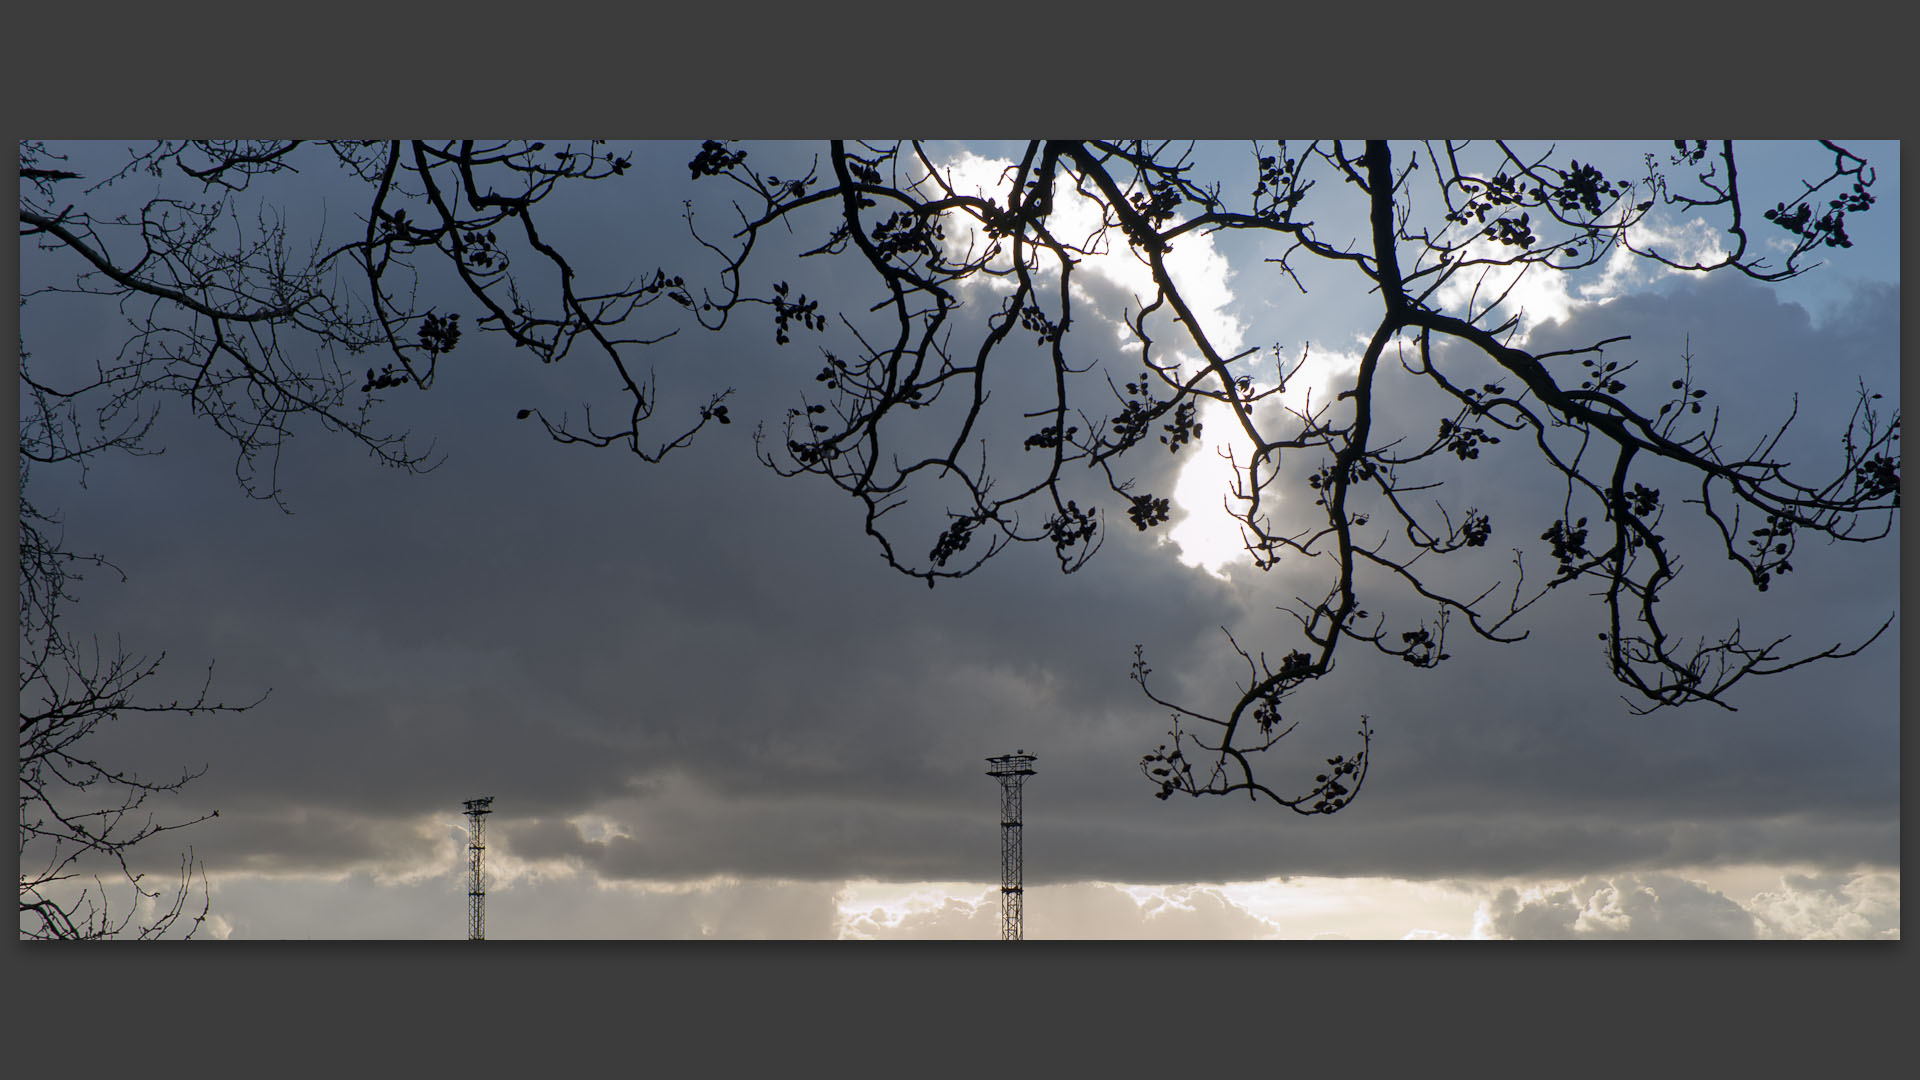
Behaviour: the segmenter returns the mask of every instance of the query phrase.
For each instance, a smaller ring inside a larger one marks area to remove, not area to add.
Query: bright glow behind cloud
[[[1225,408],[1207,407],[1199,413],[1204,435],[1198,445],[1190,448],[1171,497],[1180,514],[1161,542],[1175,544],[1182,562],[1224,579],[1225,568],[1246,557],[1238,525],[1221,504],[1232,487],[1233,469],[1221,455],[1230,445],[1244,460],[1246,443]],[[1054,210],[1047,226],[1058,239],[1093,251],[1076,264],[1075,305],[1092,304],[1094,295],[1083,283],[1088,279],[1102,280],[1133,301],[1126,311],[1093,311],[1092,316],[1106,322],[1122,350],[1137,353],[1139,346],[1127,324],[1128,317],[1151,302],[1157,291],[1151,267],[1102,222],[1101,206],[1081,195],[1070,182],[1056,182]],[[1243,349],[1248,324],[1231,310],[1236,299],[1229,282],[1235,272],[1210,236],[1190,234],[1175,241],[1165,260],[1167,272],[1217,354],[1231,357]],[[964,150],[938,168],[957,193],[988,198],[1004,207],[1009,201],[1012,160],[986,158]],[[944,223],[948,258],[977,257],[991,241],[964,214],[949,214]],[[1203,358],[1185,335],[1156,321],[1156,359],[1163,364],[1176,361],[1182,372],[1194,371]],[[1340,366],[1320,367],[1329,358],[1323,357],[1303,376],[1323,389]],[[1012,278],[977,275],[974,280],[999,293],[1015,287]],[[1039,276],[1057,283],[1058,263],[1045,255],[1037,267]],[[1004,251],[990,266],[998,270],[1011,268],[1011,251]],[[1303,400],[1305,384],[1298,394],[1289,386],[1289,401]]]
[[[1495,314],[1482,325],[1497,325],[1513,315],[1519,319],[1509,343],[1522,348],[1533,330],[1546,321],[1562,322],[1579,310],[1608,303],[1618,296],[1664,276],[1688,273],[1635,254],[1624,245],[1616,245],[1598,270],[1573,274],[1549,269],[1543,265],[1471,267],[1456,274],[1435,294],[1441,308],[1462,315],[1481,312],[1490,301],[1505,295]],[[1709,264],[1727,255],[1722,234],[1708,221],[1699,217],[1680,222],[1648,217],[1629,229],[1628,238],[1639,251],[1652,251],[1675,262]],[[1492,240],[1477,239],[1463,252],[1466,258],[1500,259],[1511,252]]]
[[[1899,939],[1899,875],[1895,870],[1800,873],[1789,867],[1752,867],[1730,876],[1725,869],[1602,875],[1579,881],[1419,881],[1382,877],[1297,877],[1236,883],[1144,886],[1099,882],[1028,886],[1024,926],[1030,939],[1159,939],[1652,938]],[[489,883],[488,933],[497,939],[896,939],[995,940],[1001,931],[997,886],[964,882],[801,881],[722,875],[683,881],[610,881],[583,874],[527,874]],[[380,884],[370,875],[209,875],[216,906],[252,916],[213,915],[202,934],[217,938],[379,937],[458,938],[466,929],[465,868],[448,864],[437,877],[404,885]]]
[[[1104,279],[1135,300],[1132,312],[1150,302],[1157,291],[1150,266],[1130,249],[1116,229],[1104,225],[1101,206],[1081,195],[1069,179],[1055,182],[1054,208],[1046,226],[1063,243],[1087,248],[1090,254],[1076,257],[1075,274]],[[1246,324],[1229,311],[1235,297],[1227,282],[1233,271],[1208,235],[1189,235],[1174,243],[1165,260],[1167,272],[1217,350],[1227,356],[1241,349]],[[963,151],[937,168],[957,193],[990,199],[1003,208],[1009,203],[1013,162]],[[943,219],[947,257],[954,259],[980,255],[991,242],[967,214],[953,213]],[[1135,345],[1126,329],[1127,311],[1098,311],[1093,314],[1109,322],[1120,344]],[[1011,291],[1014,279],[977,274],[970,282],[983,282],[996,291]],[[1037,270],[1044,279],[1057,282],[1058,263],[1049,255],[1041,257]],[[1172,342],[1174,353],[1185,365],[1199,361],[1197,351]],[[1012,268],[1010,245],[988,266],[999,271]],[[1075,296],[1075,304],[1091,302],[1091,295],[1083,290]]]
[[[1248,555],[1240,523],[1232,514],[1236,470],[1244,470],[1252,447],[1229,408],[1209,401],[1198,412],[1203,432],[1197,446],[1187,453],[1172,498],[1183,513],[1162,541],[1178,545],[1180,562],[1228,581],[1230,568],[1247,563]],[[1285,430],[1298,421],[1275,419],[1279,411],[1307,412],[1332,402],[1339,383],[1357,372],[1362,352],[1311,348],[1296,370],[1290,357],[1287,366],[1293,373],[1282,393],[1263,403],[1257,414],[1262,423],[1280,423]],[[1271,516],[1286,514],[1286,496],[1276,485],[1261,493],[1263,512]],[[1275,380],[1255,375],[1255,390],[1271,387]]]

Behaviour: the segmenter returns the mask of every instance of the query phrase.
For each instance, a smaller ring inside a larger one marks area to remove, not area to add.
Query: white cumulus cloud
[[[1643,939],[1810,938],[1887,939],[1898,938],[1898,875],[1884,871],[1782,876],[1779,888],[1759,893],[1743,904],[1707,884],[1672,874],[1636,873],[1586,877],[1580,881],[1505,887],[1481,902],[1476,914],[1474,936],[1484,938],[1555,939]]]

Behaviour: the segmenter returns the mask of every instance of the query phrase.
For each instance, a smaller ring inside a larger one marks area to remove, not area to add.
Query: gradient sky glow
[[[1158,535],[1117,528],[1086,570],[1064,577],[1045,550],[1009,550],[971,578],[929,590],[883,565],[851,501],[822,485],[772,476],[751,454],[754,422],[776,425],[818,363],[811,340],[779,349],[760,324],[680,336],[647,352],[669,410],[731,384],[736,418],[659,465],[554,443],[513,413],[614,400],[610,376],[588,358],[545,368],[487,335],[469,334],[430,392],[390,395],[386,421],[434,440],[446,463],[426,477],[383,471],[327,433],[301,431],[280,463],[291,515],[241,495],[227,445],[168,402],[155,432],[163,457],[101,460],[88,475],[36,468],[33,497],[62,514],[70,547],[109,555],[128,576],[89,575],[68,627],[167,655],[168,688],[196,686],[209,660],[227,700],[271,696],[245,714],[121,723],[104,737],[116,758],[155,773],[209,767],[164,813],[221,812],[186,835],[211,880],[213,937],[454,938],[465,936],[464,798],[490,793],[488,931],[491,938],[997,938],[998,804],[983,758],[1021,747],[1039,756],[1025,799],[1028,938],[1898,937],[1899,917],[1899,621],[1866,653],[1740,688],[1739,709],[1629,714],[1593,648],[1600,609],[1586,596],[1556,595],[1515,647],[1461,639],[1450,665],[1428,673],[1352,650],[1335,675],[1298,693],[1298,760],[1346,749],[1360,713],[1378,726],[1366,793],[1336,816],[1313,820],[1236,799],[1158,801],[1136,766],[1166,723],[1125,677],[1137,643],[1176,700],[1214,700],[1237,664],[1219,629],[1281,649],[1295,578],[1224,558],[1214,440],[1183,457],[1129,458],[1147,490],[1177,492],[1178,513]],[[1832,458],[1857,380],[1899,397],[1898,144],[1848,143],[1875,165],[1879,202],[1829,264],[1782,286],[1612,264],[1581,280],[1527,280],[1510,303],[1531,346],[1557,349],[1630,332],[1607,353],[1664,374],[1686,349],[1745,447],[1800,405],[1789,457],[1819,473]],[[1840,550],[1816,546],[1763,598],[1696,541],[1671,603],[1703,630],[1734,619],[1811,649],[1866,636],[1898,607],[1899,522],[1886,542]],[[1378,301],[1331,278],[1304,296],[1241,237],[1189,244],[1182,280],[1227,346],[1277,345],[1311,361],[1288,395],[1309,393],[1350,368]],[[692,143],[639,143],[630,175],[546,210],[544,227],[587,277],[617,285],[659,264],[710,273],[679,217],[683,198],[718,229],[729,211],[719,189],[685,182]],[[21,309],[24,345],[44,371],[118,349],[128,332],[111,308],[46,296]],[[1530,552],[1524,461],[1492,454],[1461,481]],[[753,271],[861,312],[870,285],[847,268],[768,252]],[[1143,280],[1124,250],[1081,268],[1089,316],[1117,320]],[[352,214],[351,189],[308,175],[262,189],[336,229]],[[1751,191],[1778,191],[1805,158],[1764,146],[1742,166]],[[960,175],[991,183],[1002,147],[940,144]],[[22,246],[22,288],[73,273],[73,258]],[[813,147],[749,145],[758,165],[785,176]],[[83,174],[125,158],[121,146],[68,147]],[[1245,171],[1244,145],[1203,144],[1202,164]],[[1634,161],[1637,148],[1602,143],[1569,151],[1581,160]],[[1424,409],[1402,381],[1382,380],[1384,408]],[[1652,226],[1676,246],[1711,240],[1665,219]],[[1346,193],[1327,185],[1325,222],[1337,229]],[[179,849],[144,850],[164,877]]]

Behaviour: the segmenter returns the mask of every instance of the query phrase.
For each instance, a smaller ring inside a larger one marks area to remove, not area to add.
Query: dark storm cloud
[[[292,810],[267,804],[255,812],[227,812],[202,832],[208,842],[231,854],[221,863],[223,871],[256,874],[357,872],[403,877],[422,866],[459,861],[464,837],[446,824],[394,818],[383,815],[360,815],[328,810]]]
[[[1453,660],[1433,673],[1349,648],[1335,677],[1301,689],[1287,711],[1319,726],[1299,761],[1342,750],[1339,720],[1367,712],[1379,728],[1367,793],[1335,821],[1275,831],[1270,866],[1318,866],[1335,873],[1523,872],[1591,863],[1677,865],[1687,861],[1810,859],[1834,865],[1892,859],[1897,848],[1898,762],[1886,750],[1897,735],[1897,626],[1863,655],[1745,684],[1730,698],[1737,714],[1704,706],[1633,717],[1606,673],[1594,634],[1605,625],[1595,598],[1557,594],[1523,617],[1529,640],[1513,646],[1490,646],[1456,625],[1447,640]],[[1894,400],[1898,390],[1897,316],[1892,289],[1864,289],[1842,317],[1819,325],[1765,288],[1725,277],[1624,299],[1535,332],[1534,346],[1555,349],[1631,331],[1634,342],[1609,347],[1607,356],[1641,359],[1636,378],[1665,385],[1691,330],[1696,376],[1723,408],[1722,441],[1743,451],[1785,418],[1799,387],[1804,453],[1787,455],[1815,477],[1837,466],[1839,441],[1859,375]],[[1673,505],[1662,530],[1682,539],[1683,572],[1667,617],[1691,636],[1740,626],[1749,641],[1792,635],[1779,651],[1785,657],[1864,640],[1897,607],[1897,536],[1869,546],[1805,543],[1795,569],[1763,596],[1716,551],[1717,535],[1683,520],[1697,509],[1677,504],[1688,488],[1666,483]],[[1499,580],[1512,588],[1512,547],[1521,549],[1535,578],[1551,559],[1535,535],[1561,513],[1560,500],[1513,464],[1527,449],[1510,446],[1447,472],[1454,512],[1475,504],[1493,516],[1496,536],[1481,564],[1432,572],[1469,596]],[[1383,409],[1416,438],[1431,435],[1434,412],[1389,371],[1377,393]],[[1295,561],[1256,581],[1262,597],[1317,596],[1324,587],[1313,564]],[[1241,643],[1276,653],[1299,640],[1286,615],[1250,616],[1234,627]],[[1361,583],[1366,606],[1409,625],[1433,610],[1378,583]],[[1165,677],[1194,700],[1239,664],[1231,655]],[[1214,857],[1247,874],[1254,859],[1211,850],[1156,863],[1172,881]],[[1256,841],[1219,846],[1261,851]]]
[[[218,687],[231,698],[275,691],[253,712],[167,727],[126,725],[113,744],[151,760],[217,764],[194,793],[263,825],[226,831],[237,867],[330,870],[377,856],[377,844],[330,824],[356,814],[390,814],[401,825],[485,789],[521,815],[571,814],[670,773],[694,776],[726,804],[779,806],[784,823],[691,820],[679,847],[609,873],[658,875],[718,870],[841,873],[967,868],[948,841],[905,837],[887,800],[949,813],[992,800],[981,757],[1020,744],[1041,748],[1050,724],[1121,747],[1099,755],[1128,790],[1141,737],[1105,718],[1139,706],[1123,676],[1134,639],[1162,635],[1176,658],[1229,601],[1224,585],[1194,577],[1132,535],[1116,535],[1091,570],[1064,579],[1038,551],[1015,551],[966,582],[931,590],[885,570],[850,505],[816,484],[780,482],[752,459],[741,423],[653,470],[621,454],[556,447],[510,414],[525,403],[556,410],[600,393],[607,379],[588,362],[534,372],[477,337],[427,397],[394,396],[386,408],[449,455],[443,468],[423,479],[370,469],[351,444],[298,438],[280,465],[293,516],[238,499],[227,480],[228,447],[173,415],[163,418],[164,459],[104,463],[87,493],[68,499],[75,541],[116,554],[133,581],[89,590],[85,619],[188,658],[219,657]],[[796,387],[780,377],[792,359],[748,329],[659,348],[663,383],[743,385],[737,416],[778,415]],[[851,829],[874,842],[820,847],[848,798]],[[987,428],[993,443],[1017,446],[1025,430]],[[176,684],[197,671],[175,665]]]
[[[101,522],[99,547],[161,555],[172,573],[131,566],[133,582],[103,591],[132,639],[164,640],[177,656],[219,656],[221,684],[274,688],[268,701],[244,716],[194,722],[190,746],[154,728],[151,750],[222,762],[204,789],[234,797],[418,813],[453,805],[468,788],[509,791],[519,813],[570,812],[662,771],[689,771],[728,796],[897,797],[954,808],[991,791],[980,759],[1032,734],[1037,714],[1133,706],[1124,677],[1135,611],[1181,638],[1198,637],[1209,614],[1168,603],[1187,575],[1163,559],[1146,564],[1117,543],[1100,566],[1139,571],[1091,596],[1076,592],[1094,573],[1066,579],[1044,567],[1024,581],[995,567],[970,581],[933,590],[896,577],[869,554],[849,521],[766,532],[715,506],[716,491],[744,498],[753,518],[807,522],[810,494],[771,482],[750,460],[635,490],[634,463],[611,455],[567,454],[545,463],[564,479],[550,484],[509,455],[460,455],[428,479],[375,474],[339,498],[298,484],[295,517],[238,502],[193,517],[177,543],[115,541]],[[1144,592],[1158,573],[1162,595]]]
[[[1144,826],[1123,832],[1027,825],[1027,881],[1060,881],[1106,876],[1099,866],[1125,866],[1126,880],[1143,884],[1263,879],[1276,874],[1391,877],[1424,880],[1469,876],[1571,876],[1604,867],[1734,865],[1788,860],[1841,868],[1865,864],[1886,865],[1898,857],[1898,828],[1888,821],[1830,821],[1811,816],[1699,823],[1654,814],[1622,820],[1560,811],[1544,801],[1516,801],[1506,813],[1461,814],[1390,807],[1367,815],[1281,824],[1247,806],[1219,812],[1181,832]],[[1390,774],[1399,784],[1417,788],[1420,776],[1402,768]]]
[[[1123,519],[1089,568],[1065,577],[1041,546],[1009,551],[972,578],[929,589],[886,568],[850,500],[810,478],[782,482],[752,459],[752,421],[776,423],[818,366],[810,341],[775,348],[770,328],[748,321],[717,337],[690,330],[644,355],[660,365],[663,424],[714,386],[740,386],[735,422],[653,468],[617,452],[555,446],[513,410],[613,402],[611,379],[585,354],[544,369],[474,334],[427,395],[395,395],[393,419],[439,441],[448,463],[424,478],[376,470],[356,448],[317,434],[295,439],[281,468],[294,516],[239,497],[227,448],[172,411],[163,420],[164,458],[101,464],[86,491],[56,488],[76,546],[114,555],[131,582],[90,581],[75,621],[168,654],[174,684],[195,687],[208,657],[228,699],[274,694],[245,715],[120,725],[111,743],[157,771],[208,764],[191,797],[224,811],[200,850],[214,869],[335,872],[446,858],[446,822],[472,794],[497,796],[491,835],[514,859],[567,861],[605,880],[665,881],[714,875],[986,881],[997,872],[996,797],[981,758],[1019,746],[1042,755],[1028,795],[1028,881],[1222,881],[1301,873],[1444,877],[1783,860],[1835,866],[1894,861],[1898,836],[1894,640],[1858,658],[1745,687],[1738,715],[1703,709],[1631,718],[1600,666],[1590,597],[1562,597],[1539,608],[1531,641],[1506,649],[1463,641],[1436,673],[1348,649],[1334,678],[1302,691],[1290,707],[1309,722],[1266,766],[1283,790],[1329,753],[1352,750],[1361,712],[1381,730],[1366,794],[1338,817],[1315,821],[1236,800],[1160,803],[1134,764],[1167,724],[1124,677],[1137,641],[1174,697],[1217,709],[1241,672],[1217,627],[1271,653],[1296,640],[1273,605],[1319,591],[1290,566],[1224,583],[1186,567]],[[1535,345],[1580,344],[1629,329],[1651,369],[1673,361],[1689,330],[1704,382],[1741,425],[1779,418],[1797,388],[1807,420],[1832,421],[1859,371],[1897,396],[1894,291],[1863,289],[1843,317],[1819,326],[1760,287],[1717,279],[1595,308],[1537,333]],[[1868,633],[1894,605],[1895,543],[1815,551],[1761,603],[1741,595],[1706,615],[1758,613],[1811,649]],[[676,189],[609,219],[569,207],[586,264],[619,270],[635,250],[649,269],[681,250]],[[1539,499],[1522,500],[1493,454],[1463,483],[1496,517],[1496,547],[1520,546],[1541,569]],[[834,262],[829,281],[810,262],[793,273],[832,305],[864,312],[872,285]],[[996,412],[983,433],[1017,473],[1025,419]],[[1142,490],[1169,491],[1179,460],[1145,447],[1139,456]],[[1722,595],[1719,560],[1695,549],[1696,599]],[[628,836],[589,841],[567,817],[611,817]],[[28,345],[53,356],[67,331],[32,321]],[[1100,305],[1131,302],[1091,280]]]
[[[862,875],[902,881],[946,879],[977,864],[984,849],[977,814],[916,812],[901,798],[892,805],[833,802],[824,791],[789,800],[723,799],[670,784],[668,795],[625,810],[620,819],[637,835],[590,842],[574,831],[570,837],[550,823],[539,823],[531,835],[510,824],[496,833],[517,858],[567,857],[604,878],[614,880],[658,880],[740,873],[806,880],[841,880]]]

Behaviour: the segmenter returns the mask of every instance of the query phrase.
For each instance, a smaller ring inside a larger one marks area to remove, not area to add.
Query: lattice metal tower
[[[491,795],[465,801],[464,805],[469,821],[469,940],[485,940],[485,928],[484,815],[490,813]]]
[[[1002,888],[1002,940],[1022,940],[1023,899],[1022,824],[1022,785],[1026,777],[1034,774],[1032,764],[1037,758],[1021,749],[1012,754],[986,758],[990,766],[987,774],[1000,780],[1001,788],[1002,846],[1003,879]]]

